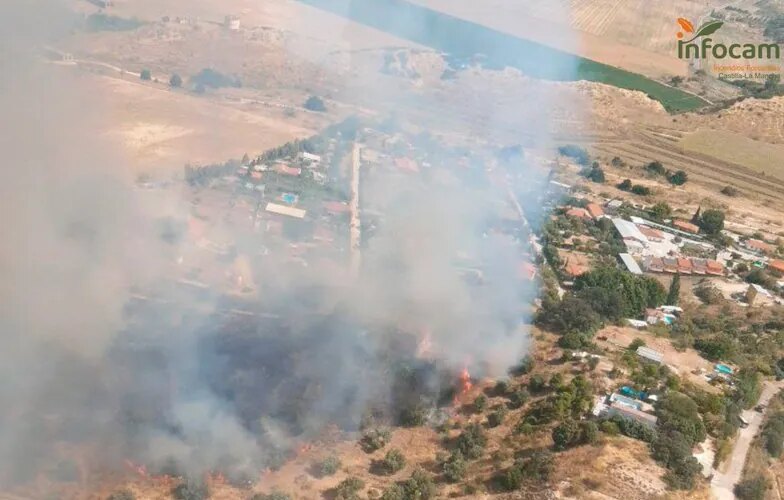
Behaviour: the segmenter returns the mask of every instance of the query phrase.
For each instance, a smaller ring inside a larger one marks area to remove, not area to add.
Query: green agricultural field
[[[446,55],[452,68],[460,68],[480,62],[486,68],[497,68],[512,67],[531,77],[549,80],[564,81],[588,80],[631,90],[641,91],[661,103],[671,113],[693,110],[709,104],[705,100],[676,88],[665,85],[640,75],[556,49],[475,23],[402,0],[365,0],[347,3],[330,0],[299,0],[304,3],[344,17],[348,19],[439,51]]]
[[[580,58],[577,71],[577,78],[606,84],[625,89],[643,92],[653,99],[660,102],[668,112],[674,113],[691,111],[705,106],[709,103],[698,96],[686,92],[677,88],[668,86],[648,78],[642,75],[626,71],[621,69],[584,58]]]

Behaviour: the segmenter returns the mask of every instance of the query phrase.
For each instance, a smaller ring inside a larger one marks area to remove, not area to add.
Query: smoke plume
[[[409,152],[444,160],[420,175],[390,177],[364,170],[360,202],[378,216],[363,219],[362,262],[358,278],[325,258],[294,266],[283,248],[268,248],[263,233],[223,230],[230,250],[212,259],[228,270],[234,266],[257,290],[251,300],[182,284],[190,256],[198,254],[186,228],[194,218],[193,192],[183,186],[161,197],[134,186],[127,160],[101,133],[102,105],[84,89],[78,72],[43,60],[40,47],[72,30],[74,16],[57,1],[2,2],[0,9],[0,149],[3,153],[0,204],[4,230],[0,261],[0,329],[0,486],[10,489],[44,477],[69,476],[62,463],[77,463],[68,481],[87,481],[94,464],[122,468],[126,459],[160,472],[172,468],[183,474],[225,469],[250,477],[275,464],[297,441],[317,435],[329,424],[356,431],[363,417],[382,407],[393,422],[400,408],[422,404],[435,407],[465,366],[475,375],[503,375],[527,349],[525,322],[534,284],[521,281],[518,271],[528,252],[524,230],[499,231],[498,213],[510,209],[507,185],[532,184],[542,175],[521,156],[513,162],[499,161],[492,151],[515,144],[510,129],[538,147],[548,147],[550,124],[541,101],[553,98],[552,91],[510,97],[520,104],[516,112],[480,93],[463,107],[450,109],[450,121],[429,112],[455,105],[436,102],[437,94],[415,89],[388,76],[356,75],[331,97],[361,107],[376,102],[385,115],[394,108],[402,122],[419,111],[427,119],[406,128],[423,140]],[[423,134],[443,126],[447,133],[484,144],[483,154]],[[196,214],[214,224],[220,214]]]

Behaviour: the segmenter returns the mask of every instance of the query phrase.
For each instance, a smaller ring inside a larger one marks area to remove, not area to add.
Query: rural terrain
[[[179,500],[422,500],[439,498],[781,500],[784,484],[784,85],[778,80],[720,81],[708,67],[675,57],[677,19],[725,21],[721,39],[784,42],[784,7],[775,1],[491,0],[483,2],[428,0],[38,0],[0,12],[9,43],[0,89],[10,119],[1,129],[10,177],[2,196],[12,229],[0,262],[9,278],[1,300],[7,336],[0,373],[10,381],[0,398],[0,499]],[[27,31],[51,6],[51,24]]]

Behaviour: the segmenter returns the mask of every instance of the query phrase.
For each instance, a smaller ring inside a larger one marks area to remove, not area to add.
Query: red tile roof
[[[301,173],[301,168],[297,167],[292,167],[285,165],[279,164],[274,165],[274,170],[278,173],[285,175],[294,176],[299,176]]]
[[[768,263],[768,267],[769,267],[777,271],[784,273],[784,261],[776,259],[771,259]]]
[[[678,219],[674,219],[672,223],[674,227],[683,231],[689,232],[695,234],[699,233],[699,227],[696,225],[686,221]]]
[[[749,248],[760,251],[767,254],[775,252],[776,247],[766,242],[756,239],[750,239],[746,241],[746,244]]]
[[[720,262],[713,260],[707,260],[706,263],[707,274],[719,274],[724,275],[724,266]]]
[[[648,238],[654,240],[663,240],[664,236],[663,232],[653,228],[643,225],[638,225],[640,232]]]
[[[595,203],[590,203],[586,205],[586,208],[588,212],[593,218],[597,218],[603,216],[604,214],[602,207]]]
[[[570,208],[566,213],[566,215],[575,217],[580,218],[590,218],[590,214],[589,213],[586,209],[580,208]]]

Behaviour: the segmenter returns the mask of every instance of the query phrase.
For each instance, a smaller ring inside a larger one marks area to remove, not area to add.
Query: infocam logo
[[[728,45],[721,43],[713,44],[713,39],[709,37],[722,27],[724,23],[720,21],[708,21],[696,30],[690,21],[684,18],[678,18],[677,22],[683,30],[677,33],[678,57],[682,59],[704,59],[710,56],[715,59],[724,59],[728,57],[732,59],[779,59],[781,55],[780,46],[774,43],[761,43],[757,44],[749,43],[742,44],[734,43]],[[691,36],[688,40],[683,41],[683,38]]]

